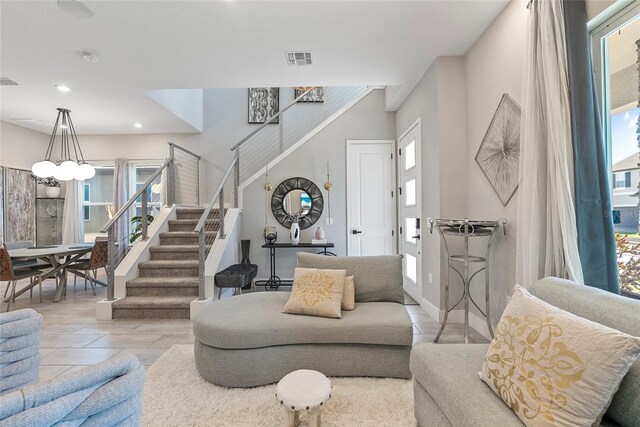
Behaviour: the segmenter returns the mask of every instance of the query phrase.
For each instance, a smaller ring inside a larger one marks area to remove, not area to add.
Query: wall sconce
[[[265,193],[265,226],[263,235],[265,242],[271,244],[276,242],[277,238],[277,234],[276,227],[267,225],[268,221],[269,204],[269,194],[273,189],[273,185],[269,182],[268,173],[268,161],[265,168],[265,182],[263,186]]]
[[[327,206],[328,216],[325,221],[326,225],[332,225],[333,221],[331,211],[330,192],[332,188],[332,184],[330,180],[330,172],[329,163],[327,160],[327,180],[324,184],[324,187],[327,192]]]

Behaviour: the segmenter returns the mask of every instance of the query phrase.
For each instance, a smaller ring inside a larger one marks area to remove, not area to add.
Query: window
[[[95,176],[85,181],[83,191],[83,215],[84,223],[85,241],[89,242],[94,241],[96,237],[105,235],[99,231],[106,225],[110,218],[110,209],[112,209],[113,197],[113,166],[107,166],[97,165]]]
[[[416,190],[416,179],[413,179],[406,182],[405,183],[405,206],[415,206],[416,204],[417,197]]]
[[[614,189],[623,188],[631,188],[631,173],[632,172],[628,171],[626,172],[622,172],[614,173],[613,186]]]
[[[108,223],[115,213],[113,205],[114,183],[114,168],[111,161],[96,165],[96,175],[90,179],[85,180],[83,191],[83,214],[86,242],[94,241],[96,237],[106,235],[100,232],[104,226]],[[147,161],[143,163],[129,163],[129,171],[128,193],[131,197],[141,188],[157,169],[161,165],[161,161]],[[162,204],[162,183],[161,176],[158,176],[154,182],[147,190],[144,196],[148,204],[149,214],[155,216]],[[142,199],[143,195],[137,198],[135,205],[131,210],[130,217],[141,214]]]
[[[83,202],[85,203],[90,202],[90,190],[91,186],[88,182],[84,184],[83,193]],[[85,222],[89,222],[90,220],[90,206],[83,204],[83,218]]]
[[[405,217],[405,241],[410,244],[417,245],[417,239],[413,238],[418,234],[417,222],[417,218],[411,217]]]
[[[145,163],[136,164],[132,164],[132,170],[133,172],[130,177],[131,182],[130,193],[131,196],[141,189],[147,181],[161,165],[161,163],[154,163],[150,164]],[[162,194],[162,180],[160,175],[154,180],[154,184],[147,188],[144,195],[146,197],[149,214],[155,217],[157,212],[161,208]],[[136,199],[135,216],[142,216],[142,200],[143,194]]]
[[[405,253],[404,260],[405,258],[405,273],[408,279],[414,283],[417,283],[417,258],[409,253]]]
[[[640,235],[639,231],[640,215],[638,192],[640,179],[640,155],[638,147],[638,132],[640,132],[640,116],[638,87],[640,87],[639,69],[640,61],[637,51],[636,41],[640,39],[640,4],[636,3],[631,4],[594,30],[591,34],[595,74],[600,95],[603,127],[612,180],[611,184],[614,226],[616,235],[621,291],[626,295],[640,297]]]
[[[416,153],[415,140],[413,140],[406,146],[405,151],[405,171],[410,169],[414,167],[416,163]]]

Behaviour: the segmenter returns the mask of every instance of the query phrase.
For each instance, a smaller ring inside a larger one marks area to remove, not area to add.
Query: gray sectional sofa
[[[411,369],[414,379],[414,413],[421,427],[436,426],[450,426],[503,427],[523,425],[519,419],[487,385],[478,376],[489,344],[449,345],[421,344],[415,347],[411,355]],[[559,308],[634,336],[640,336],[640,301],[634,300],[557,278],[546,278],[539,281],[529,289],[530,293]],[[640,360],[630,368],[602,421],[602,426],[640,427]]]
[[[289,292],[260,292],[243,295],[211,303],[194,319],[195,353],[196,367],[203,378],[215,384],[231,387],[251,387],[277,382],[286,374],[297,369],[313,369],[330,376],[364,376],[410,378],[409,357],[412,345],[412,323],[403,305],[404,295],[402,288],[402,261],[400,256],[366,257],[330,257],[299,253],[298,266],[309,268],[347,269],[347,275],[354,275],[357,305],[353,311],[343,311],[341,319],[285,314],[281,310],[289,298]]]

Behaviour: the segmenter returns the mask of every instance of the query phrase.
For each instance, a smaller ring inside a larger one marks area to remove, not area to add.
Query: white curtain
[[[116,159],[114,163],[113,200],[114,210],[114,214],[118,212],[127,202],[129,198],[129,173],[130,169],[126,159]],[[127,239],[129,234],[129,212],[126,212],[115,225],[115,241],[123,244],[122,247],[126,247],[128,243]]]
[[[80,242],[84,242],[84,218],[83,213],[84,181],[72,180],[66,182],[65,189],[65,200],[63,212],[62,235],[62,244],[71,244]]]
[[[518,283],[528,287],[543,276],[558,276],[584,283],[577,243],[577,233],[574,203],[573,172],[573,159],[565,34],[562,2],[554,0],[533,0],[530,9],[528,23],[528,35],[523,86],[523,116],[521,124],[520,187],[518,199],[518,225],[516,274]]]

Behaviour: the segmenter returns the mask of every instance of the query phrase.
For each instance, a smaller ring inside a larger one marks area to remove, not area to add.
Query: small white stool
[[[298,370],[288,374],[277,383],[276,392],[276,397],[279,403],[285,408],[287,415],[287,427],[296,427],[299,423],[299,411],[307,411],[309,414],[309,427],[319,427],[321,424],[321,407],[330,399],[332,386],[330,381],[326,376],[319,372],[311,370]]]

